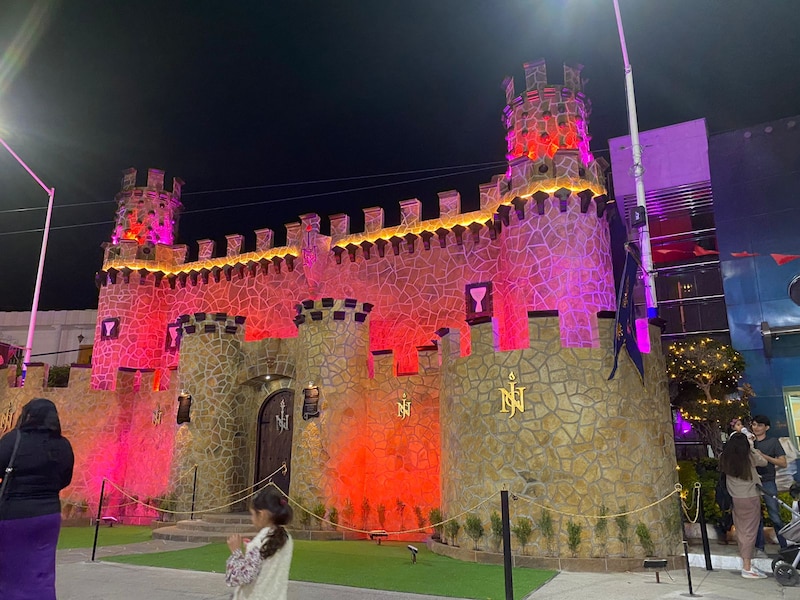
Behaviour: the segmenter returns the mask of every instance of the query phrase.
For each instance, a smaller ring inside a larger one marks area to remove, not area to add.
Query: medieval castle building
[[[24,388],[0,385],[0,409],[13,414],[29,397],[43,395],[56,401],[77,457],[74,483],[64,495],[96,503],[104,476],[142,499],[171,493],[188,513],[193,469],[197,465],[197,509],[222,506],[243,489],[269,476],[297,501],[340,506],[351,503],[440,507],[445,515],[461,514],[504,487],[553,508],[558,532],[569,514],[596,514],[602,504],[611,511],[648,505],[673,491],[675,462],[663,357],[656,351],[645,356],[645,386],[626,357],[610,382],[615,299],[602,160],[592,157],[588,129],[590,102],[583,92],[579,68],[564,66],[564,84],[548,83],[544,62],[525,65],[525,88],[518,94],[511,79],[505,83],[508,169],[480,188],[480,209],[462,213],[458,191],[439,193],[439,218],[422,221],[420,200],[402,200],[400,224],[386,226],[381,208],[366,208],[364,232],[351,232],[347,214],[329,215],[329,235],[321,234],[321,217],[307,213],[287,226],[287,245],[275,248],[271,229],[256,230],[256,250],[242,253],[242,235],[228,235],[224,254],[217,254],[211,240],[200,240],[198,260],[186,263],[187,247],[173,244],[180,208],[181,180],[165,191],[163,171],[149,170],[146,186],[137,186],[135,170],[126,171],[117,201],[116,225],[98,276],[98,318],[92,368],[73,368],[68,388],[42,390],[43,368],[32,365]],[[675,502],[663,502],[638,515],[655,529],[677,510]],[[386,529],[400,529],[399,517],[390,509]],[[652,348],[659,348],[657,328],[651,326]],[[657,543],[674,541],[664,528]],[[483,506],[483,522],[494,507]]]

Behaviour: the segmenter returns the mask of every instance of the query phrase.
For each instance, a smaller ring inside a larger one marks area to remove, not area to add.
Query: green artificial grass
[[[295,540],[290,580],[341,585],[365,588],[483,600],[500,600],[505,598],[503,566],[463,562],[432,553],[422,544],[415,545],[419,550],[416,564],[411,564],[411,554],[405,544],[387,542],[380,545],[365,541],[329,541],[325,542]],[[199,548],[178,551],[110,557],[102,560],[131,564],[214,572],[223,572],[229,551],[225,544],[210,544]],[[552,578],[556,572],[519,568],[512,571],[515,597],[522,598]]]
[[[147,526],[138,526],[120,525],[112,527],[101,525],[98,532],[98,546],[122,545],[152,540],[152,528]],[[95,527],[61,527],[57,548],[61,549],[80,548],[92,548],[94,539]]]

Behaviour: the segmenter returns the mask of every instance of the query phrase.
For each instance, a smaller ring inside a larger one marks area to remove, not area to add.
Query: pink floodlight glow
[[[685,420],[681,412],[677,411],[675,416],[674,431],[676,437],[681,437],[686,435],[692,431],[692,424]]]
[[[636,330],[636,334],[637,344],[641,353],[645,354],[649,354],[651,350],[651,347],[649,335],[649,324],[647,318],[640,318],[635,320]]]

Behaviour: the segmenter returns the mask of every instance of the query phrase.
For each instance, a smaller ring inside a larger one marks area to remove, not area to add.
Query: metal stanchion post
[[[103,497],[104,499],[105,478],[103,478],[101,485],[100,496],[98,504],[98,508],[96,518],[94,538],[92,550],[91,561],[94,562],[95,560],[96,552],[99,530],[99,524],[101,519],[102,511]]]
[[[194,465],[194,470],[193,485],[191,507],[190,520],[193,520],[194,516],[195,507],[196,491],[197,479],[197,475],[198,465]]]
[[[701,536],[705,560],[706,570],[711,571],[713,570],[707,529],[704,508],[702,492],[702,488],[699,488],[698,493],[698,505],[699,519],[701,531]]]
[[[510,527],[508,490],[501,490],[501,514],[503,529],[503,548],[504,562],[505,584],[505,596],[506,600],[514,600],[512,576],[512,561],[511,548]]]

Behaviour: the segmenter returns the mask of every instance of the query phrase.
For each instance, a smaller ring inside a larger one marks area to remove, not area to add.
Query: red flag
[[[774,254],[774,252],[771,256],[779,266],[781,266],[796,259],[800,258],[800,255],[796,255]]]

